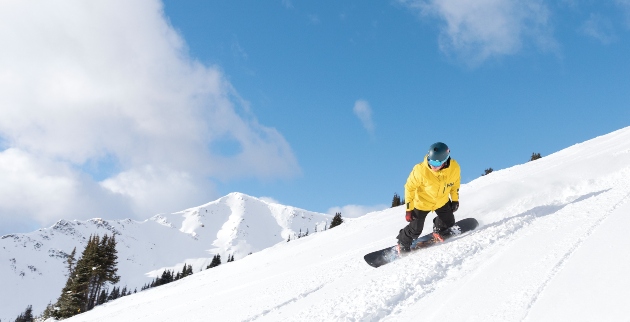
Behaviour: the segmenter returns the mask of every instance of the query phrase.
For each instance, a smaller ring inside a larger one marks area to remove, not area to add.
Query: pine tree
[[[92,267],[92,274],[89,285],[88,302],[83,308],[85,311],[90,310],[95,306],[102,287],[108,282],[114,284],[118,282],[120,278],[117,274],[117,256],[115,235],[110,238],[107,234],[99,241],[98,235],[93,239],[96,245],[96,249],[91,263]]]
[[[189,264],[188,269],[187,276],[192,275],[193,273],[193,268],[191,264]]]
[[[330,225],[330,228],[333,228],[343,223],[343,220],[341,216],[341,213],[336,213]]]
[[[49,303],[46,307],[44,311],[42,313],[38,318],[39,321],[44,321],[49,319],[49,318],[53,317],[54,307],[52,303]]]
[[[185,263],[182,269],[181,273],[178,273],[179,278],[177,278],[177,279],[185,277],[187,272],[187,264]]]
[[[178,273],[178,275],[181,277],[179,278],[183,278],[193,274],[192,265],[188,265],[185,263],[182,270],[181,274]],[[178,279],[177,277],[176,280]]]
[[[119,287],[114,287],[112,291],[109,295],[107,299],[108,303],[110,301],[112,301],[120,297],[120,291]]]
[[[483,172],[485,173],[481,175],[483,176],[487,175],[492,172],[493,172],[493,169],[492,168],[488,168]]]
[[[68,275],[69,277],[74,268],[74,266],[76,262],[75,258],[76,254],[76,247],[74,247],[71,253],[68,257],[66,261],[67,265],[67,269]]]
[[[392,208],[395,207],[399,206],[403,204],[400,197],[397,193],[395,193],[392,202]]]
[[[33,322],[34,320],[34,318],[32,314],[32,305],[30,305],[26,308],[25,312],[21,313],[16,319],[15,322]]]
[[[221,259],[219,254],[218,254],[214,256],[210,264],[206,267],[207,269],[215,267],[221,265]]]
[[[97,304],[95,305],[100,305],[105,303],[106,302],[108,297],[107,290],[103,289],[97,300]]]
[[[63,319],[68,318],[85,311],[83,308],[87,302],[87,291],[92,272],[92,266],[90,265],[94,259],[95,248],[94,237],[90,236],[88,243],[80,258],[77,262],[70,275],[55,306],[56,306],[53,316],[58,319]]]
[[[70,255],[68,261],[69,277],[55,306],[52,316],[58,319],[63,319],[68,318],[82,312],[92,309],[97,303],[103,286],[107,283],[117,283],[120,277],[116,275],[117,255],[115,237],[109,238],[106,234],[101,240],[98,236],[91,236],[81,257],[74,266],[74,254]]]
[[[532,153],[532,155],[530,159],[530,161],[532,161],[542,158],[541,154],[539,153]]]
[[[159,280],[159,285],[162,285],[170,283],[174,281],[174,272],[170,270],[164,270]]]

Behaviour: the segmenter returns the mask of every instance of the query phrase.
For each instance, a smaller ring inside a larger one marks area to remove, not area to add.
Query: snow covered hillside
[[[628,299],[630,260],[630,236],[627,232],[630,222],[630,129],[626,128],[528,163],[492,173],[463,186],[461,190],[461,208],[456,214],[459,218],[476,217],[481,226],[473,232],[377,269],[368,266],[362,259],[364,254],[394,244],[397,231],[405,225],[402,207],[369,214],[322,233],[288,243],[284,242],[237,261],[195,274],[179,281],[110,302],[68,321],[439,321],[629,321]]]
[[[30,304],[36,314],[41,313],[47,304],[56,300],[67,279],[66,258],[76,246],[78,259],[91,235],[116,234],[120,279],[119,285],[140,290],[143,285],[149,283],[165,269],[182,270],[184,264],[191,264],[195,273],[207,266],[215,254],[221,255],[224,263],[228,256],[233,254],[237,261],[252,253],[262,250],[307,230],[312,234],[316,230],[322,230],[332,220],[332,216],[267,202],[239,193],[232,193],[213,202],[172,214],[158,215],[142,222],[127,220],[110,221],[101,219],[94,219],[86,221],[59,221],[52,227],[25,234],[3,235],[0,240],[0,276],[2,288],[0,292],[0,320],[13,321]]]

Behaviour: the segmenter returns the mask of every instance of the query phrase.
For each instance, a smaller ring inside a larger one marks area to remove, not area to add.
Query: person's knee
[[[434,227],[440,228],[441,229],[448,228],[452,227],[455,223],[454,217],[449,218],[445,218],[440,216],[436,216],[433,220]]]

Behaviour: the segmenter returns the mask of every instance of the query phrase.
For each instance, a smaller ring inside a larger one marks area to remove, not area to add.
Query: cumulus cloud
[[[372,118],[372,110],[369,103],[364,100],[357,100],[354,105],[353,110],[354,114],[358,117],[361,122],[363,126],[369,133],[373,134],[375,129],[374,124]]]
[[[382,204],[380,205],[369,206],[359,205],[349,205],[333,207],[328,210],[326,214],[334,215],[337,213],[341,213],[342,217],[349,218],[357,218],[371,212],[380,211],[388,208],[387,205]]]
[[[423,19],[437,17],[442,23],[439,44],[442,51],[449,54],[453,54],[472,65],[478,64],[489,58],[513,54],[521,50],[525,41],[530,40],[544,50],[554,50],[557,44],[551,35],[552,31],[549,22],[550,13],[543,0],[526,1],[506,0],[398,0],[399,3],[419,14]]]
[[[130,200],[119,197],[93,180],[88,176],[76,171],[68,162],[59,162],[14,148],[0,152],[0,215],[1,234],[10,232],[11,227],[27,228],[32,229],[36,226],[49,223],[53,220],[64,218],[70,214],[75,216],[68,219],[85,219],[89,218],[114,216],[131,213],[131,205]]]
[[[68,0],[49,2],[27,1],[4,1],[0,3],[0,88],[0,148],[0,172],[13,176],[11,180],[0,180],[0,191],[12,192],[0,198],[0,217],[32,219],[43,225],[62,218],[68,219],[92,217],[97,212],[110,219],[113,215],[145,218],[153,213],[180,210],[215,196],[212,181],[246,177],[265,178],[292,177],[301,171],[288,143],[276,129],[259,124],[247,103],[232,86],[217,66],[207,66],[189,57],[185,42],[164,17],[161,1],[155,0],[128,1],[122,0]],[[109,163],[115,171],[102,179],[92,179],[103,175],[97,164]],[[230,146],[230,154],[219,147]]]

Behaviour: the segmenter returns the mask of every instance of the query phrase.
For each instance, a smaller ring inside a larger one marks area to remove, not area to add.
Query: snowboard
[[[374,267],[379,267],[401,258],[395,246],[391,246],[365,255],[364,260],[370,265]],[[472,218],[467,218],[456,222],[454,226],[451,229],[451,233],[442,238],[446,240],[452,237],[460,235],[475,229],[478,225],[477,219]],[[436,244],[442,243],[440,241],[436,241],[431,233],[415,239],[412,243],[411,250],[412,251],[404,255],[408,255],[420,249],[426,248]]]

